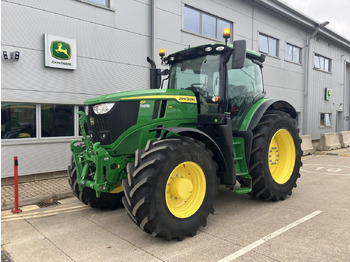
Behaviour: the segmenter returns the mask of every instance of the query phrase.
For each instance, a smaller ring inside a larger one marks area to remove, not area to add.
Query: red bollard
[[[23,210],[19,209],[18,192],[18,159],[16,155],[14,158],[14,189],[15,205],[15,209],[14,209],[10,212],[14,213],[18,213],[23,212],[21,211]]]

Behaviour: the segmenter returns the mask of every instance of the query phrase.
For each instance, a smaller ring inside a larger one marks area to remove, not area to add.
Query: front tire
[[[129,163],[127,167],[128,173],[127,179],[123,180],[123,186],[125,194],[123,201],[129,216],[136,225],[146,232],[154,236],[162,237],[168,240],[173,239],[182,240],[185,236],[190,235],[194,236],[200,226],[205,226],[208,214],[214,212],[213,205],[213,201],[216,194],[217,182],[216,170],[217,166],[213,159],[213,154],[202,142],[186,137],[174,137],[153,142],[149,141],[144,150],[137,150],[135,154],[135,159],[134,163]]]
[[[122,204],[122,199],[124,195],[123,190],[113,190],[117,193],[101,193],[100,197],[96,197],[96,191],[88,187],[84,187],[82,191],[79,190],[77,179],[76,166],[73,157],[71,157],[71,164],[68,168],[68,180],[69,184],[73,191],[75,196],[82,202],[87,205],[89,205],[94,208],[104,210],[108,209],[113,210],[124,206]]]
[[[266,200],[284,200],[287,196],[292,194],[293,187],[296,187],[296,181],[300,176],[301,158],[302,152],[300,144],[300,140],[295,122],[289,114],[279,111],[267,111],[263,116],[259,123],[253,130],[253,143],[250,164],[249,172],[252,178],[252,190],[251,195],[256,198]]]

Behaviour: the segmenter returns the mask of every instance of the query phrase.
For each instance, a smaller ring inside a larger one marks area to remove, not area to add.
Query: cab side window
[[[234,69],[230,68],[231,62],[232,57],[228,63],[228,70],[227,74],[228,78],[227,94],[228,100],[228,107],[227,111],[231,113],[231,117],[233,121],[233,126],[239,125],[242,118],[250,107],[255,97],[263,92],[262,78],[261,71],[260,67],[249,59],[246,58],[243,68],[238,69]]]

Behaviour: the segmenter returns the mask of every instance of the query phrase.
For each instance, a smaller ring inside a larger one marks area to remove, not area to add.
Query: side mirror
[[[147,61],[149,62],[151,66],[150,71],[150,89],[157,89],[160,87],[161,81],[161,70],[156,68],[156,64],[155,64],[154,60],[149,57],[147,57]]]
[[[243,67],[246,56],[246,41],[244,40],[236,40],[238,41],[234,41],[233,45],[234,49],[234,53],[232,61],[232,69],[238,69]]]

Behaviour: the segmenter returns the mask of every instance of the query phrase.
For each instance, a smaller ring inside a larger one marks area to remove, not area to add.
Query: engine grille
[[[93,143],[99,142],[103,145],[107,145],[111,144],[126,130],[137,123],[139,108],[139,101],[121,101],[116,103],[108,113],[96,115],[93,110],[93,105],[89,106],[89,115],[87,116],[88,128],[88,133],[92,139]]]

